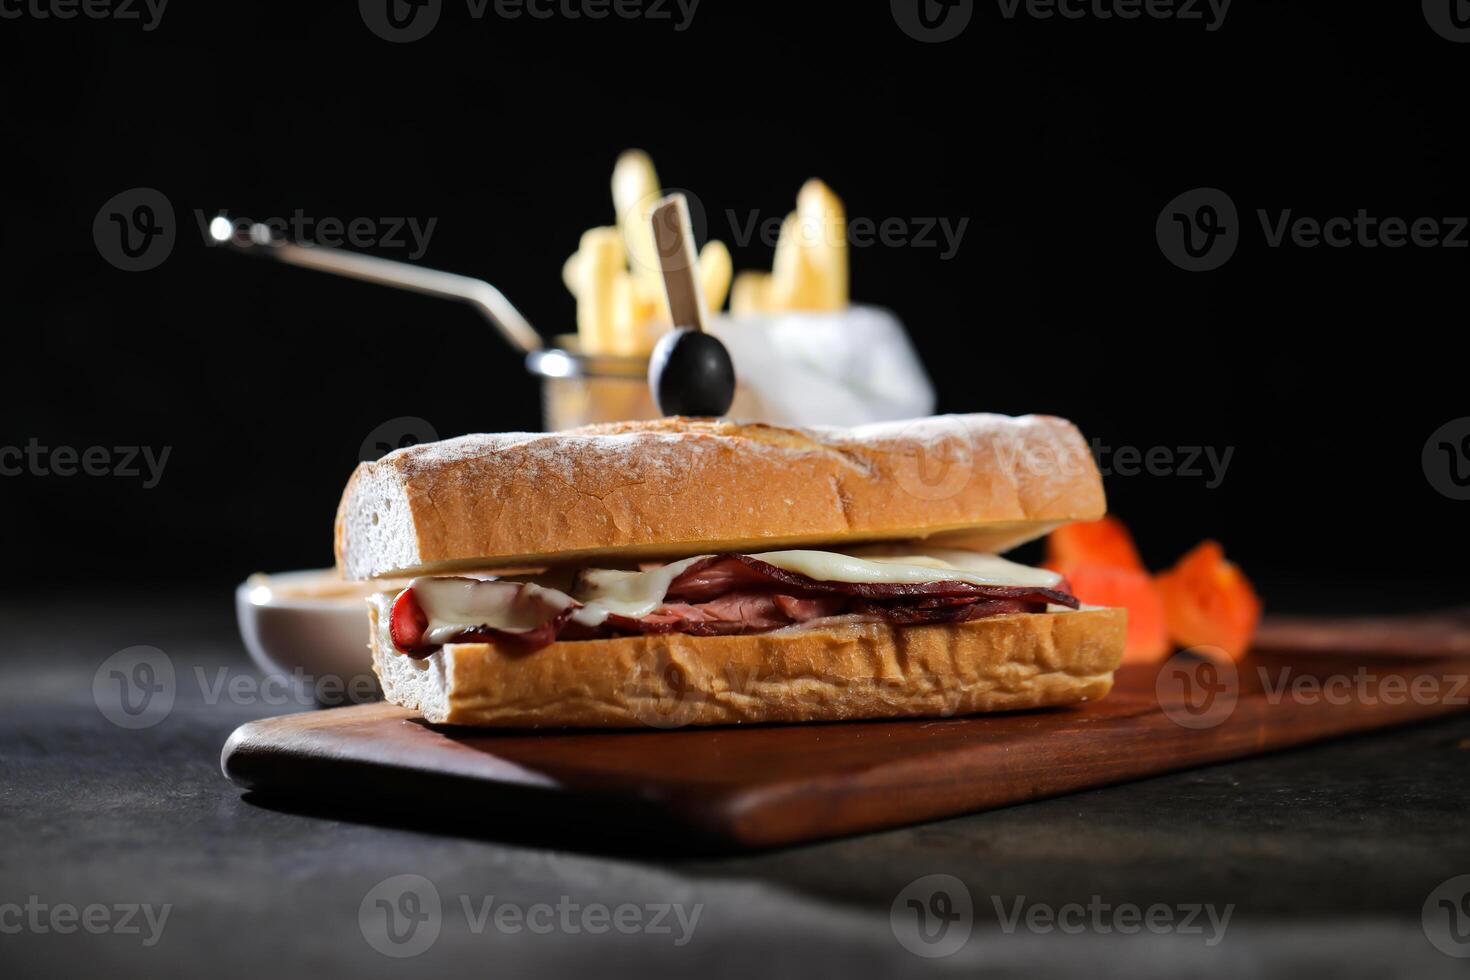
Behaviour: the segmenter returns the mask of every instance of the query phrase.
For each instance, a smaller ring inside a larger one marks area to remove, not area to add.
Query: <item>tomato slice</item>
[[[402,591],[396,599],[391,610],[390,623],[390,635],[396,647],[401,651],[407,653],[415,651],[421,646],[428,627],[428,617],[416,599],[412,587]]]

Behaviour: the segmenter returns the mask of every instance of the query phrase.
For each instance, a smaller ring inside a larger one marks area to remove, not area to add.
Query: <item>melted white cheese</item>
[[[466,630],[482,625],[513,633],[531,630],[555,613],[580,603],[571,618],[584,626],[597,627],[612,613],[639,619],[661,606],[672,582],[688,567],[706,556],[696,556],[645,571],[585,569],[574,597],[559,590],[538,585],[483,579],[420,577],[409,583],[430,624],[424,642],[441,645]],[[796,550],[757,553],[750,556],[781,569],[821,581],[863,584],[919,584],[941,581],[960,581],[980,585],[1017,586],[1053,588],[1062,580],[1060,574],[1026,566],[992,555],[946,549],[914,554],[897,547],[879,546],[848,553]]]
[[[806,575],[814,580],[865,584],[888,583],[916,584],[939,581],[960,581],[980,585],[1019,586],[1052,588],[1063,578],[1056,573],[1015,563],[994,555],[948,549],[937,549],[918,554],[898,548],[874,547],[845,554],[820,551],[783,551],[754,554],[753,557],[786,570]]]
[[[409,586],[429,622],[423,642],[438,645],[448,642],[459,633],[478,626],[488,626],[508,633],[523,633],[538,627],[558,613],[575,604],[575,600],[561,591],[533,584],[481,579],[422,577],[413,579]]]

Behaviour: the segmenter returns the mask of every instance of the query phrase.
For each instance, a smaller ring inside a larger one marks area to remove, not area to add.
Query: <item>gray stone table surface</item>
[[[1470,716],[910,828],[754,855],[677,857],[653,842],[608,853],[593,811],[578,815],[581,831],[551,840],[498,839],[496,813],[468,815],[454,830],[415,827],[368,812],[321,812],[244,797],[219,774],[219,748],[237,724],[300,707],[263,690],[239,643],[227,599],[154,598],[125,603],[8,601],[3,608],[9,637],[0,673],[0,976],[216,977],[599,976],[800,977],[825,976],[1298,976],[1320,969],[1335,977],[1465,977],[1470,964],[1435,947],[1470,954],[1470,905],[1447,879],[1470,872]],[[159,647],[176,670],[177,692],[171,712],[153,727],[129,731],[107,720],[93,696],[93,677],[108,655],[139,643]]]

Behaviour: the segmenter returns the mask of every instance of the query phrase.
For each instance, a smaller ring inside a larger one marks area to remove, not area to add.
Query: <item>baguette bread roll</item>
[[[1108,693],[1124,647],[1125,611],[1117,609],[1001,615],[960,623],[899,627],[847,617],[757,635],[702,637],[677,633],[561,642],[527,653],[483,643],[450,644],[421,661],[396,652],[385,624],[393,596],[384,593],[371,602],[373,664],[388,701],[420,711],[428,722],[495,727],[674,727],[773,722],[817,722],[900,717],[935,717],[1051,706],[1097,699]]]
[[[356,468],[341,499],[334,531],[338,569],[349,579],[452,572],[456,569],[677,558],[700,553],[747,552],[885,540],[924,539],[937,546],[998,552],[1045,534],[1061,523],[1099,518],[1106,510],[1101,480],[1084,437],[1066,420],[1043,416],[1009,417],[980,414],[875,424],[853,429],[794,429],[747,423],[677,418],[593,426],[559,433],[476,435],[408,447]]]

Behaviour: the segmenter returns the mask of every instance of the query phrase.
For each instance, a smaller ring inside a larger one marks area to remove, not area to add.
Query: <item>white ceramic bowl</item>
[[[291,572],[253,575],[236,588],[236,610],[242,639],[253,660],[267,675],[289,685],[293,691],[326,704],[375,700],[379,695],[368,646],[369,623],[366,597],[374,592],[394,590],[402,586],[394,582],[357,583],[341,581],[333,570],[307,570]]]

